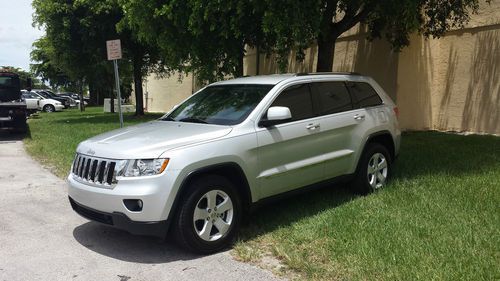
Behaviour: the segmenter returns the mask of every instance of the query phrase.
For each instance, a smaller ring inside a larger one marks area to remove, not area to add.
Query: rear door
[[[317,182],[324,178],[324,169],[322,157],[322,149],[319,145],[317,136],[320,129],[319,122],[314,110],[310,88],[310,83],[303,83],[298,85],[290,86],[280,93],[270,106],[287,106],[290,110],[293,117],[290,121],[267,128],[261,127],[257,128],[258,150],[258,173],[257,180],[261,189],[261,198],[270,196],[291,190]]]
[[[316,136],[316,143],[321,150],[320,152],[324,157],[325,178],[331,178],[350,173],[351,167],[354,160],[357,140],[357,132],[362,124],[363,120],[357,120],[355,115],[360,114],[357,109],[344,81],[317,81],[312,83],[313,100],[317,104],[318,114],[322,117],[319,121],[322,130]]]

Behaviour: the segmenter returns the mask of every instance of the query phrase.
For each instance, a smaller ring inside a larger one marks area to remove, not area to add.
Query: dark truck
[[[27,125],[26,121],[27,115],[27,107],[25,102],[21,100],[21,89],[19,76],[17,74],[9,72],[2,72],[0,69],[0,130],[8,130],[22,133],[27,131]]]

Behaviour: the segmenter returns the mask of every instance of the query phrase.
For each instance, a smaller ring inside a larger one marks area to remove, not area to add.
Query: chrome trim
[[[91,156],[81,154],[77,154],[74,161],[73,168],[71,172],[73,179],[79,182],[84,184],[102,188],[113,189],[117,182],[116,177],[117,172],[115,169],[119,167],[118,163],[124,160],[114,160],[110,159]],[[95,171],[93,168],[96,160],[97,164],[95,167]],[[110,167],[114,166],[113,171],[110,171]],[[109,173],[113,173],[112,174],[111,178]],[[102,180],[98,179],[102,178]]]

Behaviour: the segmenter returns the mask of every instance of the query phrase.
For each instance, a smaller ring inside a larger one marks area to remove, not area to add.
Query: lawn
[[[332,186],[266,206],[253,213],[240,232],[240,241],[236,244],[232,253],[238,259],[268,267],[271,260],[273,265],[278,261],[282,266],[276,272],[290,278],[325,280],[500,280],[500,138],[491,136],[465,136],[433,132],[415,132],[404,134],[400,157],[396,163],[392,183],[382,191],[363,197],[354,196],[342,185]],[[25,140],[27,150],[37,159],[52,168],[58,176],[63,177],[67,175],[78,142],[96,134],[119,127],[117,114],[104,114],[100,108],[90,108],[84,114],[74,110],[61,113],[43,114],[29,121],[31,136]],[[146,121],[160,116],[152,114],[140,119],[126,114],[125,121],[127,125]]]
[[[400,155],[395,165],[395,170],[391,184],[380,192],[363,197],[355,197],[343,186],[333,186],[268,206],[253,214],[240,236],[241,241],[236,245],[234,253],[237,258],[267,267],[268,255],[277,258],[285,267],[277,273],[288,276],[291,271],[300,279],[327,280],[500,280],[500,138],[491,136],[465,136],[433,132],[416,132],[404,134]]]

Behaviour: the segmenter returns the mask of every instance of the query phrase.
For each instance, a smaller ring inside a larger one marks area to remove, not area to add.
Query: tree
[[[53,88],[63,87],[67,87],[71,88],[74,82],[70,80],[68,76],[62,72],[62,70],[58,67],[54,61],[55,51],[52,45],[47,38],[48,37],[43,36],[37,40],[33,44],[33,48],[31,54],[31,59],[36,63],[30,64],[30,70],[37,76],[41,78],[43,82],[47,82]]]
[[[123,17],[123,10],[117,0],[33,0],[33,7],[35,8],[34,23],[39,26],[43,26],[46,31],[45,42],[39,42],[32,54],[35,61],[37,56],[42,57],[42,61],[47,61],[41,54],[48,55],[50,63],[54,68],[68,76],[71,80],[75,81],[80,85],[88,84],[92,94],[100,89],[110,89],[112,99],[113,72],[111,63],[106,60],[106,40],[121,39],[123,48],[124,60],[119,61],[121,78],[129,78],[133,75],[136,93],[136,115],[143,115],[142,78],[157,64],[158,58],[154,49],[137,41],[135,36],[131,33],[126,24],[122,24],[117,28]],[[53,76],[53,69],[42,64],[38,68],[49,76]],[[133,64],[131,69],[127,64]],[[134,72],[130,75],[127,71]],[[125,81],[128,85],[131,81]],[[44,52],[39,51],[44,48]]]
[[[409,44],[409,35],[414,32],[419,32],[426,36],[439,37],[451,28],[463,26],[469,19],[470,13],[477,13],[479,0],[319,0],[287,1],[283,0],[269,1],[263,21],[266,35],[276,39],[274,50],[278,55],[279,64],[283,69],[286,65],[288,56],[291,50],[297,50],[299,55],[298,59],[302,58],[304,49],[314,44],[318,45],[318,55],[317,72],[332,71],[335,46],[338,37],[360,23],[366,24],[369,34],[369,39],[378,38],[385,38],[392,44],[393,48],[397,50]]]
[[[255,5],[253,1],[233,0],[216,1],[202,0],[169,0],[160,2],[153,0],[120,0],[125,12],[125,19],[132,30],[137,33],[140,40],[150,45],[158,45],[166,72],[175,70],[186,73],[193,72],[200,80],[213,81],[228,76],[243,76],[243,60],[245,53],[245,46],[266,46],[262,26],[259,21],[262,17],[265,6]]]

